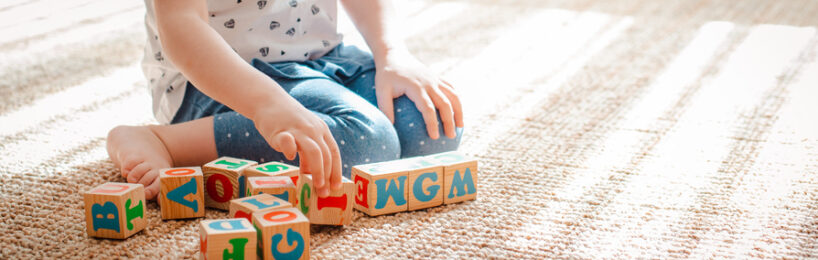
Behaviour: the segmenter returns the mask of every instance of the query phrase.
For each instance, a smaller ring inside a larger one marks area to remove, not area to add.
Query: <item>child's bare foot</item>
[[[155,198],[159,191],[159,183],[157,180],[159,174],[158,169],[173,167],[173,160],[164,143],[156,134],[152,128],[157,126],[118,126],[110,131],[107,138],[107,150],[110,157],[116,166],[120,168],[122,176],[126,178],[128,183],[142,183],[145,187],[145,193],[146,199],[151,199]]]

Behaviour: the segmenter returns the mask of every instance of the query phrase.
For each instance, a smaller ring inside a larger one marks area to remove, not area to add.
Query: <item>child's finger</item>
[[[323,174],[322,172],[323,166],[321,150],[317,144],[311,139],[304,137],[300,137],[297,141],[300,157],[300,164],[304,173],[313,175],[314,185],[317,190],[324,186]]]
[[[330,132],[329,134],[324,137],[326,143],[328,144],[332,158],[332,168],[330,181],[332,190],[338,190],[342,188],[341,179],[342,172],[341,165],[342,163],[339,149],[335,141]]]
[[[141,180],[146,173],[152,168],[151,166],[145,163],[142,163],[133,168],[128,175],[127,179],[126,179],[128,183],[136,183]]]
[[[441,88],[441,91],[447,96],[451,103],[454,113],[455,125],[458,127],[464,127],[462,108],[462,103],[461,103],[458,95],[451,84],[444,80],[440,80],[444,83],[444,87]]]
[[[319,189],[318,195],[323,198],[329,195],[329,190],[332,165],[332,156],[329,148],[322,135],[316,142],[321,149],[323,166],[322,171],[323,174],[322,177],[326,185],[321,189]],[[325,130],[328,132],[330,130]]]
[[[280,152],[285,155],[288,160],[294,160],[297,152],[297,149],[294,137],[288,132],[281,132],[273,137],[274,148]]]
[[[434,104],[427,93],[423,92],[416,96],[416,95],[411,93],[407,93],[407,95],[415,104],[420,113],[421,113],[425,123],[429,137],[432,139],[439,139],[439,131],[438,126],[437,117]]]
[[[391,88],[381,88],[376,91],[377,104],[379,108],[390,121],[390,122],[394,124],[395,120],[394,114],[392,90]]]
[[[456,135],[454,119],[454,114],[451,102],[449,100],[444,93],[443,94],[439,88],[433,88],[433,91],[429,93],[431,98],[434,102],[441,119],[444,130],[445,135],[450,138],[455,138]]]

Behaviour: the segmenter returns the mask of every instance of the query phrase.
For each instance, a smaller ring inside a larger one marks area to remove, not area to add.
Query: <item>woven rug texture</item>
[[[312,227],[312,258],[346,259],[399,258],[616,258],[818,258],[818,14],[818,0],[770,1],[755,0],[673,1],[602,0],[436,1],[396,1],[410,50],[456,86],[464,103],[466,131],[460,150],[480,160],[478,200],[371,218],[355,210],[352,224],[345,227]],[[143,0],[5,0],[0,6],[0,259],[39,258],[198,258],[198,220],[162,221],[157,203],[147,203],[148,228],[126,240],[97,239],[86,236],[81,192],[108,181],[124,181],[107,156],[104,137],[113,126],[155,124],[150,110],[151,102],[139,64],[145,43]],[[343,13],[339,27],[348,43],[366,46]],[[226,218],[225,211],[207,210],[207,219]]]

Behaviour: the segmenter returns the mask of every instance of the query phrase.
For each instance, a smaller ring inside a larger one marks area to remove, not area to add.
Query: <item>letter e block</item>
[[[261,253],[264,259],[310,259],[310,224],[308,218],[295,208],[284,208],[279,209],[260,211],[253,214],[253,224],[259,234],[260,240],[259,244]]]
[[[257,259],[257,233],[250,222],[244,218],[233,218],[235,219],[203,220],[200,223],[200,259]]]
[[[254,161],[240,159],[229,157],[223,157],[208,163],[202,167],[204,174],[205,190],[206,188],[205,206],[225,210],[229,210],[229,204],[230,200],[241,197],[244,186],[244,178],[242,173],[245,169],[258,164]]]
[[[447,204],[476,199],[477,194],[478,174],[478,161],[463,154],[456,151],[431,155],[427,156],[428,159],[444,167],[444,203]]]
[[[163,219],[172,219],[204,217],[204,203],[203,174],[200,167],[181,167],[175,168],[161,169],[159,178],[160,184],[160,193],[158,201]]]
[[[248,182],[247,191],[245,196],[249,196],[261,194],[263,193],[272,195],[289,202],[294,206],[296,203],[296,187],[291,178],[287,176],[269,176],[265,177],[251,177],[247,178]]]
[[[407,193],[408,166],[404,160],[399,160],[354,166],[352,170],[352,180],[354,184],[355,196],[354,208],[371,216],[386,214],[404,211],[408,210]]]
[[[247,168],[244,172],[244,176],[248,178],[253,177],[276,176],[286,176],[291,178],[293,184],[298,183],[299,167],[279,162],[269,162],[266,163]]]
[[[408,210],[414,210],[432,207],[442,205],[444,200],[442,191],[444,184],[444,167],[424,157],[415,157],[413,158],[405,159],[409,165],[408,172]]]
[[[229,214],[228,216],[232,218],[244,218],[251,222],[253,213],[259,211],[280,208],[288,208],[294,206],[290,203],[269,194],[260,194],[258,195],[252,196],[231,200]]]
[[[351,223],[352,210],[353,206],[352,202],[354,195],[354,184],[348,179],[342,176],[342,186],[341,190],[333,191],[325,198],[319,198],[315,192],[312,175],[308,174],[303,174],[299,179],[298,189],[299,187],[299,195],[297,207],[309,219],[311,224],[330,225],[346,225]]]
[[[124,239],[144,229],[147,223],[145,219],[145,196],[143,184],[135,184],[108,182],[83,193],[85,206],[86,224],[86,231],[89,236],[104,238]]]

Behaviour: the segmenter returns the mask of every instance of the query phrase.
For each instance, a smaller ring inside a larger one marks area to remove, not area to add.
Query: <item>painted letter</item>
[[[191,178],[188,182],[172,190],[167,193],[167,198],[170,200],[183,205],[187,207],[192,208],[194,212],[198,212],[198,201],[194,200],[190,201],[185,199],[185,196],[189,194],[197,194],[197,185],[196,178]]]
[[[304,183],[300,195],[300,210],[306,215],[309,211],[309,206],[307,205],[311,196],[311,190],[308,184],[309,183]]]
[[[239,163],[223,160],[221,160],[215,163],[216,164],[227,165],[226,169],[237,169],[243,166],[248,164],[249,163],[245,161],[237,162]]]
[[[239,184],[238,191],[239,191],[238,194],[239,198],[244,197],[241,191],[245,189],[246,185],[246,176],[242,175],[238,177],[238,186]]]
[[[129,186],[109,183],[93,191],[90,192],[92,193],[118,193],[126,190],[130,187]]]
[[[284,192],[280,194],[272,195],[283,200],[288,201],[289,201],[289,191],[284,191]]]
[[[381,209],[385,207],[388,201],[389,197],[392,197],[394,202],[396,206],[400,206],[406,204],[405,196],[405,183],[408,176],[399,176],[399,177],[390,179],[388,187],[387,186],[387,179],[380,179],[375,181],[377,193],[377,201],[374,209]],[[395,179],[399,180],[396,183]]]
[[[227,177],[222,174],[214,174],[208,177],[206,185],[208,194],[212,200],[214,200],[221,203],[229,201],[233,195],[233,188],[232,184]],[[221,196],[218,195],[218,191],[216,187],[216,183],[217,181],[221,183],[223,192]]]
[[[329,196],[325,198],[317,198],[317,210],[321,210],[323,208],[328,207],[339,208],[342,210],[346,210],[347,200],[347,195],[345,194],[340,195],[342,196],[329,197]]]
[[[133,228],[132,220],[137,217],[145,219],[143,217],[144,210],[142,200],[139,200],[138,204],[132,208],[131,207],[132,202],[130,198],[126,201],[125,205],[126,207],[126,218],[127,226],[128,230],[133,230],[134,226]]]
[[[365,179],[358,175],[356,175],[355,178],[355,183],[357,187],[356,197],[355,198],[355,202],[359,205],[364,206],[362,207],[368,208],[368,202],[367,197],[369,180]]]
[[[261,167],[257,167],[254,169],[264,172],[269,172],[267,173],[277,172],[283,170],[289,169],[289,167],[285,165],[277,165],[273,164],[275,165],[266,165]]]
[[[215,221],[210,223],[209,226],[212,229],[224,231],[237,230],[243,229],[245,228],[242,223],[241,220],[236,219],[232,219],[230,220],[225,220]],[[229,226],[230,227],[225,227],[224,225],[226,222]]]
[[[233,253],[229,253],[229,249],[224,249],[223,252],[223,258],[221,259],[228,259],[243,260],[244,258],[244,250],[245,244],[250,240],[246,238],[233,238],[235,239],[230,239],[229,242],[233,247]]]
[[[93,230],[96,231],[101,228],[115,230],[118,234],[120,231],[118,210],[116,206],[113,202],[108,201],[101,205],[99,204],[93,204],[91,212],[92,212],[92,218]],[[110,215],[113,217],[108,217]]]
[[[427,188],[428,193],[424,192],[423,187],[423,182],[425,179],[429,179],[433,182],[438,180],[436,172],[428,172],[420,175],[415,181],[413,185],[413,193],[415,197],[418,201],[425,202],[429,201],[435,197],[440,189],[440,185],[432,185]]]
[[[272,204],[265,204],[259,201],[255,198],[250,198],[252,199],[247,199],[242,202],[244,202],[249,203],[257,207],[259,210],[280,205],[280,203],[276,201],[273,201]]]
[[[448,198],[454,198],[455,194],[454,193],[455,189],[457,189],[457,197],[463,196],[467,194],[474,194],[476,191],[472,176],[470,170],[470,168],[466,168],[462,178],[461,179],[460,170],[456,170],[453,177],[449,195],[448,194]]]
[[[293,220],[297,218],[297,214],[287,211],[273,211],[266,213],[263,215],[263,219],[273,222],[284,222]],[[284,215],[284,217],[279,217],[280,215],[281,216]]]
[[[304,249],[304,240],[302,235],[291,228],[288,228],[287,233],[287,244],[292,247],[295,242],[297,245],[292,251],[285,253],[278,251],[277,246],[282,240],[283,238],[282,234],[275,234],[272,238],[271,250],[273,255],[273,259],[299,259],[303,253]]]

